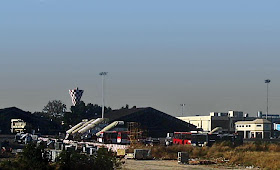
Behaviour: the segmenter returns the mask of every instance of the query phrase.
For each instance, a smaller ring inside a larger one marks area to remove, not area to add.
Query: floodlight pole
[[[184,114],[184,108],[185,104],[180,104],[180,105],[182,108],[182,117]]]
[[[266,85],[267,83],[267,106],[266,119],[268,118],[268,106],[269,108],[268,103],[268,90],[269,84],[271,81],[272,80],[269,79],[265,80]]]
[[[102,79],[102,118],[104,118],[104,109],[105,105],[104,92],[104,78],[107,74],[109,72],[100,72],[99,75],[101,75]]]

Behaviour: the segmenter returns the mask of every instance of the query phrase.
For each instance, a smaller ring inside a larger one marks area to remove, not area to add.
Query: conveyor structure
[[[124,121],[115,121],[113,122],[107,126],[102,129],[102,130],[97,133],[96,132],[96,136],[100,136],[101,133],[107,131],[108,131],[119,125],[124,125]]]

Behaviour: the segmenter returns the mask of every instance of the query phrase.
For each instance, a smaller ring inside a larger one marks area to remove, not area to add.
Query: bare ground
[[[229,169],[245,169],[247,168],[241,167],[229,167],[213,165],[189,165],[177,164],[179,163],[175,160],[138,160],[126,159],[125,162],[122,167],[125,170],[172,170],[197,170],[211,170],[224,169],[222,170]]]
[[[245,169],[247,168],[235,167],[228,167],[213,165],[188,165],[178,164],[178,161],[174,160],[138,160],[126,159],[124,164],[123,164],[122,168],[126,170],[138,170],[142,169],[147,170],[151,169],[154,170],[170,170],[168,169],[185,170],[191,169],[198,170],[202,169],[205,170],[224,169]]]

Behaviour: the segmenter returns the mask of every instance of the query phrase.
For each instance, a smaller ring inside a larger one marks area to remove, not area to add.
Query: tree
[[[45,147],[42,145],[37,146],[34,144],[29,144],[27,145],[26,145],[21,156],[19,157],[18,162],[22,167],[21,169],[42,169],[42,170],[46,169],[51,169],[50,165],[49,164],[49,160],[47,154],[46,150],[45,152]]]
[[[25,146],[22,153],[17,156],[16,159],[12,160],[5,161],[0,164],[0,169],[7,170],[15,170],[19,169],[26,170],[50,170],[55,168],[49,164],[50,160],[48,158],[47,151],[46,151],[44,146],[42,145],[37,146],[34,144],[29,144]]]
[[[121,107],[121,109],[129,109],[129,105],[127,103],[125,106]]]
[[[63,120],[65,124],[66,127],[70,125],[72,125],[72,126],[82,121],[82,119],[94,119],[99,118],[101,117],[102,107],[96,104],[94,104],[88,103],[87,105],[82,101],[77,104],[78,105],[72,106],[71,107],[71,112],[66,112],[64,115]],[[111,111],[112,109],[109,107],[105,107],[105,113],[107,113]]]
[[[48,116],[53,117],[58,117],[63,116],[64,112],[65,114],[66,109],[66,105],[59,100],[52,100],[54,101],[49,101],[47,105],[44,107],[43,112],[44,114],[45,112]]]
[[[120,167],[121,163],[116,157],[114,153],[104,148],[100,148],[95,155],[90,156],[90,155],[81,154],[76,151],[65,151],[65,150],[61,152],[58,158],[57,167],[57,169],[66,170],[86,169],[88,170],[92,169],[93,170],[112,170],[117,168]]]

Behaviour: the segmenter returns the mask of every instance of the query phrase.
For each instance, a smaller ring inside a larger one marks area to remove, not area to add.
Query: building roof
[[[239,121],[234,124],[270,124],[271,122],[265,119],[256,119],[252,121]]]
[[[54,122],[56,121],[50,121],[49,119],[43,118],[22,110],[15,107],[10,107],[12,108],[8,108],[0,109],[0,131],[1,129],[3,134],[8,134],[10,133],[11,123],[11,119],[20,119],[27,123],[29,127],[37,130],[38,129],[39,129],[41,134],[53,134],[59,129],[59,125]]]
[[[176,118],[183,120],[185,119],[196,118],[209,118],[212,116],[206,115],[197,115],[193,116],[180,116]]]
[[[167,132],[168,133],[172,133],[176,131],[186,131],[196,130],[196,126],[195,126],[170,115],[162,112],[150,107],[146,107],[148,108],[138,108],[124,109],[116,110],[109,112],[104,115],[105,118],[109,118],[110,122],[117,121],[134,122],[138,122],[143,129],[147,131],[149,136],[156,137],[166,137]]]
[[[132,108],[130,109],[125,109],[113,110],[110,112],[104,113],[104,117],[109,119],[110,121],[117,120],[122,117],[125,116],[135,113],[140,112],[146,109],[147,108]]]

